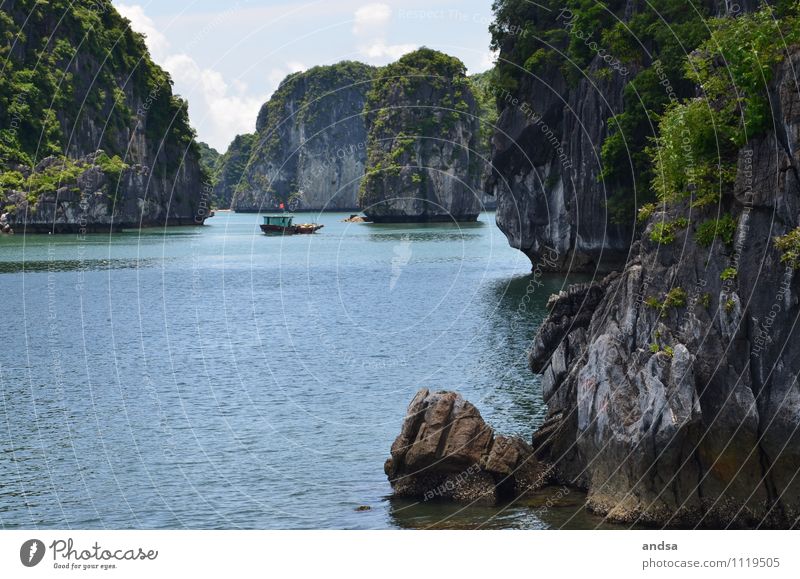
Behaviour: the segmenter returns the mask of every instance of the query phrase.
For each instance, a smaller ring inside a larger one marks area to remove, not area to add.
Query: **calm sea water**
[[[382,467],[411,397],[421,388],[460,390],[498,431],[528,437],[543,417],[539,381],[526,368],[525,350],[543,316],[547,296],[564,285],[563,278],[537,278],[545,287],[532,286],[529,260],[510,247],[488,213],[475,225],[382,225],[342,223],[343,214],[322,214],[323,230],[314,236],[268,237],[260,234],[258,215],[220,213],[203,227],[91,236],[84,242],[72,236],[0,237],[0,286],[4,304],[0,360],[0,526],[7,528],[475,528],[593,527],[599,521],[583,512],[581,496],[553,497],[553,489],[527,503],[481,508],[393,500]]]

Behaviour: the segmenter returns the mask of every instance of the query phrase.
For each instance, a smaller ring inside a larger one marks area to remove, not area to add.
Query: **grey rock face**
[[[493,172],[487,181],[486,189],[493,192],[497,202],[497,224],[508,238],[510,245],[522,251],[536,264],[544,264],[543,255],[559,255],[551,269],[579,271],[592,270],[598,266],[607,269],[623,263],[631,241],[632,227],[611,223],[605,205],[611,193],[598,177],[601,173],[600,146],[607,136],[607,119],[622,110],[626,78],[617,72],[602,78],[582,78],[575,87],[569,86],[559,67],[552,67],[539,76],[525,75],[515,92],[499,91],[497,97],[502,108],[494,141]],[[595,63],[589,70],[598,70],[601,64]]]
[[[494,502],[499,498],[508,498],[544,486],[548,472],[533,456],[531,447],[519,438],[511,438],[496,434],[483,420],[477,409],[455,392],[432,392],[424,388],[418,392],[410,404],[400,434],[392,445],[390,458],[386,461],[385,470],[396,496],[446,500]]]
[[[800,282],[797,271],[786,267],[771,239],[798,227],[800,212],[800,101],[794,72],[800,64],[800,53],[796,53],[780,67],[774,82],[774,112],[779,130],[753,140],[741,150],[735,191],[724,197],[722,211],[731,213],[739,220],[732,247],[717,242],[709,249],[696,244],[693,227],[680,231],[674,244],[656,246],[647,236],[655,223],[688,214],[688,207],[671,208],[668,215],[656,214],[624,270],[598,283],[574,287],[553,299],[550,315],[541,328],[530,355],[531,369],[543,375],[543,393],[549,409],[549,420],[533,439],[539,459],[555,465],[556,477],[588,489],[590,507],[618,521],[641,521],[661,525],[727,525],[792,527],[800,514],[800,395],[796,382],[800,369],[800,343],[795,322],[800,314]],[[662,302],[667,293],[681,287],[687,298],[673,307],[654,308],[650,297]],[[716,207],[692,216],[693,224],[716,217]],[[739,272],[734,279],[721,280],[722,271],[733,266]]]
[[[388,222],[475,221],[482,207],[483,194],[479,180],[484,163],[480,158],[478,107],[466,77],[463,64],[456,59],[429,49],[421,49],[403,57],[380,72],[367,105],[367,126],[369,134],[369,156],[360,199],[361,208],[373,222]]]
[[[233,197],[232,208],[237,211],[253,211],[275,209],[282,202],[297,210],[356,210],[359,184],[364,173],[367,145],[367,137],[363,112],[364,104],[374,71],[374,67],[354,62],[343,62],[335,65],[317,67],[287,77],[259,114],[256,137],[244,175]]]
[[[56,191],[41,193],[35,202],[30,202],[25,191],[8,191],[4,203],[15,206],[10,218],[16,232],[43,233],[50,232],[59,233],[64,232],[87,233],[155,226],[202,225],[210,210],[212,194],[210,185],[202,183],[199,163],[195,160],[183,162],[173,176],[154,174],[148,165],[137,164],[127,165],[118,175],[105,173],[95,160],[105,152],[99,151],[69,161],[83,167],[74,182],[63,182]],[[63,159],[48,156],[35,167],[34,172],[39,173],[63,166]],[[32,171],[23,167],[16,167],[26,178]]]

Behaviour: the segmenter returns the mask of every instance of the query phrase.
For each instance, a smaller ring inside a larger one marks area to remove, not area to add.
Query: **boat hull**
[[[263,233],[270,235],[283,235],[306,234],[313,234],[324,226],[323,225],[315,224],[292,225],[287,227],[269,224],[262,224],[260,227]]]

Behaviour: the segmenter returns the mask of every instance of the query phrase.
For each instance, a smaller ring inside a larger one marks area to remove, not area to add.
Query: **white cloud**
[[[353,33],[358,40],[357,50],[364,59],[377,63],[383,63],[390,60],[394,60],[418,47],[414,44],[389,44],[387,40],[388,27],[393,12],[389,5],[381,3],[374,3],[362,6],[355,11],[354,18]]]
[[[403,55],[416,49],[418,45],[410,44],[404,44],[388,45],[382,40],[378,40],[370,44],[359,47],[359,52],[368,59],[377,60],[384,60],[388,58],[394,61]]]
[[[196,61],[186,54],[174,54],[165,59],[164,68],[169,71],[175,82],[176,88],[186,90],[184,97],[188,95],[190,104],[190,114],[194,122],[210,145],[224,152],[235,135],[253,131],[257,114],[266,97],[249,95],[247,84],[239,79],[228,84],[221,73],[213,69],[200,67]]]
[[[381,3],[375,3],[361,6],[355,11],[354,18],[353,33],[358,36],[371,35],[375,33],[376,29],[382,31],[388,23],[391,17],[392,11],[389,5]]]
[[[170,44],[165,36],[140,5],[115,4],[120,13],[131,21],[131,28],[146,35],[146,43],[153,59],[169,72],[175,84],[175,92],[188,99],[191,122],[203,140],[216,149],[224,151],[237,134],[253,131],[258,112],[267,95],[250,95],[248,85],[240,79],[235,79],[229,84],[219,71],[201,66],[190,55],[183,53],[170,53]],[[294,62],[286,64],[292,71],[299,67],[304,68],[302,64]]]
[[[279,86],[280,82],[290,74],[297,72],[302,72],[308,68],[303,63],[296,61],[290,61],[279,67],[275,67],[271,69],[267,77],[270,85],[274,90]]]
[[[495,64],[498,54],[497,52],[490,51],[483,54],[479,63],[476,70],[471,70],[470,73],[476,73],[483,72],[492,68]]]
[[[139,5],[114,4],[116,8],[121,15],[131,21],[131,28],[136,31],[145,35],[146,39],[145,42],[153,58],[158,60],[164,57],[168,50],[170,45],[165,35],[158,30],[153,20],[146,15],[143,8]]]
[[[300,72],[304,71],[307,67],[302,63],[298,61],[290,61],[286,63],[286,67],[288,68],[291,73]]]

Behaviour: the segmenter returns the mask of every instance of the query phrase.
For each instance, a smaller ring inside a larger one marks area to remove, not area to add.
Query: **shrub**
[[[662,304],[657,298],[653,296],[648,296],[650,297],[646,298],[645,303],[648,307],[655,309],[660,309],[662,308]]]
[[[688,296],[686,290],[680,287],[673,288],[666,294],[664,302],[664,307],[673,307],[677,308],[686,306],[687,298]]]
[[[736,268],[728,267],[721,273],[720,278],[723,281],[728,281],[733,279],[737,277],[737,272]]]
[[[711,37],[691,54],[686,70],[688,78],[700,86],[702,97],[674,104],[667,109],[659,123],[659,135],[650,151],[655,170],[653,188],[660,198],[667,200],[691,197],[695,205],[702,206],[713,202],[732,185],[736,170],[736,153],[747,140],[769,128],[772,121],[766,84],[771,78],[776,65],[785,57],[785,47],[800,40],[796,5],[786,10],[786,16],[778,19],[769,5],[755,13],[734,18],[717,18],[709,21]]]
[[[661,222],[654,224],[653,229],[650,234],[650,238],[654,243],[663,244],[669,244],[675,241],[675,231],[678,229],[685,229],[688,225],[688,219],[681,217],[672,222]]]
[[[655,203],[649,203],[644,205],[638,210],[637,217],[637,221],[641,223],[645,222],[650,219],[650,218],[658,207]]]
[[[719,219],[706,221],[699,225],[695,234],[695,238],[698,244],[705,247],[710,246],[717,237],[726,245],[731,245],[736,230],[737,224],[736,220],[729,214],[726,214]]]
[[[775,247],[781,252],[781,262],[794,269],[800,269],[800,226],[785,235],[774,238]]]

